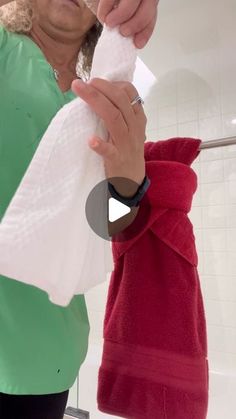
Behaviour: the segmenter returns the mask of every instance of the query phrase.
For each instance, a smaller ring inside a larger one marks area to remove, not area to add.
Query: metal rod
[[[206,141],[202,142],[202,143],[199,149],[201,150],[204,149],[214,148],[219,147],[231,145],[236,144],[236,137],[225,137],[227,138],[223,138],[214,140]]]

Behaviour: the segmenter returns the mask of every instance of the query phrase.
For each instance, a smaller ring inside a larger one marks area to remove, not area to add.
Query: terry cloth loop
[[[198,261],[192,224],[187,215],[190,211],[194,194],[197,188],[197,177],[190,165],[199,153],[199,146],[202,141],[188,138],[174,138],[166,141],[149,142],[145,143],[146,174],[151,179],[151,184],[140,205],[139,212],[134,222],[117,236],[123,239],[112,242],[113,257],[115,262],[123,254],[149,229],[185,259],[194,266],[197,266]],[[125,240],[130,234],[135,229],[139,231],[139,235],[132,235],[133,239]],[[137,228],[141,221],[144,225],[142,229]],[[142,222],[146,217],[146,224]]]
[[[169,210],[154,222],[150,228],[153,233],[160,239],[181,256],[187,260],[191,264],[197,268],[198,262],[198,257],[195,244],[195,236],[193,230],[193,226],[191,222],[187,216],[183,212],[174,210]]]
[[[147,195],[151,202],[151,206],[155,206],[160,208],[173,209],[179,210],[187,213],[191,210],[192,199],[197,187],[197,178],[195,172],[189,167],[182,163],[171,161],[150,161],[146,163],[146,169],[147,175],[151,180],[151,184],[147,192]]]
[[[196,159],[200,152],[199,148],[201,143],[201,139],[185,138],[186,137],[178,138],[173,137],[167,140],[160,140],[156,142],[145,142],[145,160],[150,161],[163,160],[180,162],[190,166],[195,159]]]

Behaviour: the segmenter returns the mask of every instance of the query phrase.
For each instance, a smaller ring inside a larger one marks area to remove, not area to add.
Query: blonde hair
[[[29,33],[32,27],[32,19],[33,15],[32,4],[32,0],[18,0],[10,3],[0,8],[0,24],[5,27],[8,31],[21,34],[25,34]],[[77,72],[83,79],[87,80],[89,77],[91,69],[93,56],[96,45],[99,38],[102,32],[102,26],[98,20],[97,20],[90,30],[88,32],[81,47],[78,59],[77,68]]]

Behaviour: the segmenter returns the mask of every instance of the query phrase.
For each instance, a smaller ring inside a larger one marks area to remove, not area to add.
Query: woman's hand
[[[99,3],[97,16],[101,22],[105,22],[108,26],[113,27],[120,25],[120,31],[122,35],[134,37],[134,43],[137,48],[143,48],[149,40],[153,32],[157,20],[158,6],[159,0],[100,0]]]
[[[133,181],[128,185],[119,185],[119,191],[117,185],[113,184],[119,194],[126,196],[131,196],[135,194],[138,186],[141,184],[145,176],[145,169],[144,148],[146,121],[146,117],[142,105],[139,104],[131,105],[131,101],[139,94],[136,89],[131,83],[125,82],[111,82],[98,78],[94,78],[90,82],[86,83],[76,80],[72,84],[73,91],[83,99],[96,113],[104,122],[109,134],[109,138],[107,142],[96,136],[89,140],[89,147],[103,157],[106,176],[108,178],[117,178],[121,177]],[[136,182],[135,190],[133,189]]]

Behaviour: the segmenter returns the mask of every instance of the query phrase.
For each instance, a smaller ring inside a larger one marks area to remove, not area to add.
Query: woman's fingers
[[[98,9],[102,16],[103,20],[108,26],[113,27],[120,25],[120,31],[123,36],[135,36],[135,44],[138,49],[144,47],[149,40],[153,32],[157,18],[157,11],[159,0],[121,0],[115,9],[114,6],[117,2],[114,0],[100,0],[99,9]]]
[[[117,107],[112,104],[110,100],[105,97],[102,93],[89,83],[84,83],[77,80],[72,83],[72,90],[84,100],[104,122],[108,131],[112,137],[120,139],[120,142],[126,138],[128,130],[128,127],[123,117],[121,111]]]
[[[120,26],[120,31],[123,36],[135,36],[134,41],[137,48],[143,48],[149,40],[153,32],[157,18],[157,9],[159,0],[100,0],[99,2],[97,15],[99,20],[106,23],[110,27]]]
[[[99,2],[98,11],[97,16],[98,14],[98,19],[104,22],[110,26],[116,26],[126,21],[132,17],[143,0],[105,0],[100,0]],[[115,9],[114,6],[118,6]]]
[[[136,47],[140,49],[144,47],[146,47],[145,46],[151,37],[155,27],[157,20],[158,13],[156,9],[156,12],[154,16],[148,24],[148,25],[144,27],[144,29],[135,34],[134,39],[134,43]]]
[[[102,79],[94,78],[88,84],[77,80],[72,83],[72,90],[83,99],[103,121],[110,135],[107,142],[95,135],[89,139],[89,146],[98,154],[103,157],[106,176],[107,178],[118,177],[122,177],[133,180],[137,182],[144,178],[145,169],[144,150],[144,142],[146,122],[146,117],[140,104],[131,105],[131,101],[138,95],[136,88],[131,83],[125,82],[112,82]],[[97,146],[92,145],[97,142]]]
[[[97,16],[100,21],[104,23],[106,18],[108,14],[112,11],[116,4],[117,3],[116,0],[99,0],[97,12]]]
[[[95,78],[92,79],[90,84],[92,85],[107,97],[121,112],[126,123],[129,128],[131,128],[131,126],[136,124],[136,120],[135,115],[140,112],[144,113],[142,106],[136,104],[133,108],[131,105],[132,100],[139,94],[136,89],[131,83],[125,82],[113,82],[112,84],[113,88],[111,88],[111,83],[103,79]]]
[[[147,118],[144,112],[143,106],[138,103],[132,106],[131,103],[135,97],[137,97],[138,93],[135,87],[131,83],[127,82],[113,82],[112,84],[104,79],[94,78],[90,83],[95,87],[111,101],[120,111],[131,135],[139,131],[139,135],[134,135],[133,139],[133,143],[137,142],[139,145],[139,141],[138,139],[142,129],[142,127],[146,127]],[[122,143],[122,140],[119,140],[119,143]]]
[[[120,29],[121,34],[125,36],[130,36],[144,31],[153,19],[154,15],[156,15],[157,8],[157,4],[156,0],[143,0],[140,4],[140,5],[135,14],[128,22],[125,22],[121,24]]]
[[[146,120],[146,116],[144,112],[143,106],[138,103],[132,106],[131,103],[138,95],[136,88],[129,82],[110,82],[103,79],[95,78],[90,81],[91,86],[92,85],[102,93],[118,108],[119,108],[128,127],[131,128],[137,126],[137,120],[136,116],[139,115],[141,121]]]
[[[128,83],[121,83],[126,87],[122,89],[115,86],[120,83],[113,83],[113,89],[111,83],[105,80],[95,78],[89,83],[85,83],[75,80],[72,85],[73,91],[86,101],[91,108],[96,112],[96,114],[102,118],[110,134],[114,139],[119,138],[119,144],[125,146],[125,139],[129,131],[134,131],[137,127],[137,115],[131,105],[130,102],[137,94],[136,88]],[[146,118],[141,105],[135,105],[139,107],[136,112],[143,112],[143,119]]]

